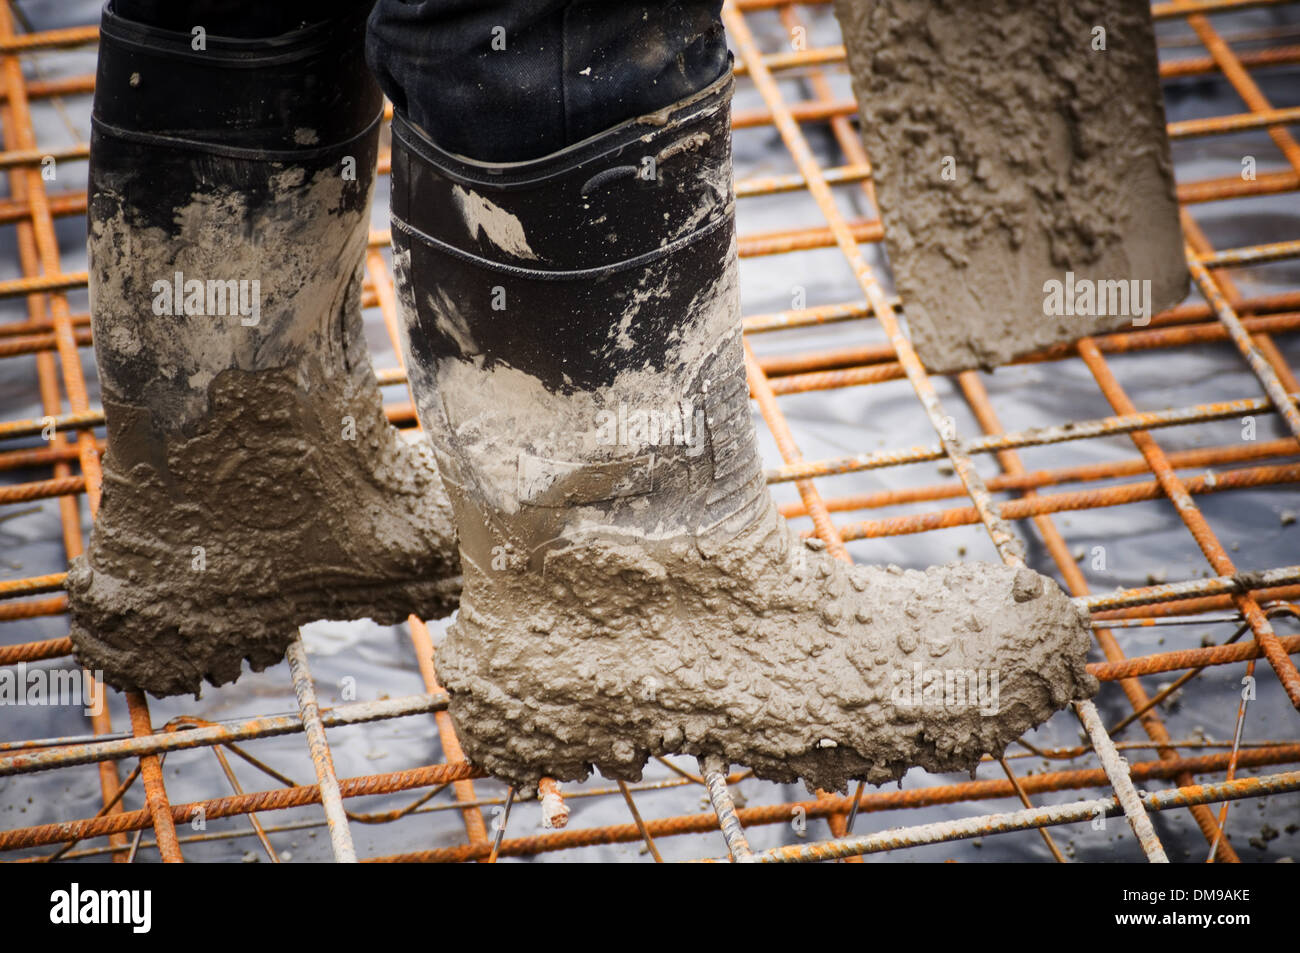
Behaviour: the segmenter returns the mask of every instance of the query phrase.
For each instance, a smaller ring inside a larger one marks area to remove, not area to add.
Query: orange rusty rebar
[[[14,54],[42,50],[82,46],[98,42],[98,26],[82,26],[44,31],[38,34],[18,35],[13,32],[11,14],[5,18],[8,25],[0,34],[0,53],[11,59],[18,60]]]
[[[61,399],[53,353],[43,352],[36,355],[35,361],[43,410],[48,415],[58,415],[61,410]],[[80,514],[75,499],[64,497],[58,500],[65,556],[70,561],[82,552],[82,538]],[[67,598],[61,597],[0,608],[0,620],[35,617],[65,611]],[[25,274],[31,274],[40,267],[33,226],[31,220],[23,219],[16,222],[20,265]],[[116,797],[121,785],[116,763],[101,763],[97,770],[104,809],[109,814],[122,811]],[[12,103],[7,101],[2,113],[5,145],[17,136],[23,118],[15,110]],[[19,174],[10,174],[10,192],[14,199],[31,209],[27,199],[29,184],[27,177]],[[105,705],[91,714],[92,731],[97,735],[112,733],[111,717]],[[29,319],[34,321],[43,319],[47,302],[42,295],[32,295],[27,298]],[[120,835],[111,839],[113,862],[126,862],[127,839]],[[53,462],[54,480],[73,480],[67,457]],[[57,435],[50,449],[68,449],[64,436]],[[5,89],[13,80],[13,70],[5,69]],[[84,459],[85,449],[78,441],[76,459]],[[97,683],[96,688],[102,698],[103,686]]]
[[[1185,669],[1230,664],[1243,661],[1252,661],[1262,656],[1262,650],[1257,642],[1243,643],[1174,651],[1155,655],[1121,659],[1105,663],[1091,663],[1088,670],[1102,681],[1111,681]],[[1300,651],[1300,636],[1281,636],[1278,640],[1283,650],[1293,654]]]
[[[1086,580],[1069,552],[1065,539],[1047,514],[1037,514],[1032,518],[1035,526],[1062,574],[1071,593],[1076,596],[1086,595],[1089,589]],[[1133,673],[1121,680],[1121,687],[1151,740],[1163,744],[1169,742],[1170,736],[1162,720],[1151,704],[1143,687]],[[959,377],[959,384],[980,426],[987,433],[994,434],[1002,432],[1001,424],[978,374],[964,371]],[[1224,838],[1209,809],[1202,805],[1191,808],[1194,819],[1206,837],[1230,860],[1236,859],[1230,843]],[[1107,659],[1113,662],[1123,660],[1124,654],[1109,628],[1097,628],[1092,632]],[[997,455],[1004,470],[1010,477],[1023,477],[1026,472],[1019,456],[1014,450],[1004,450]],[[1172,747],[1160,747],[1159,756],[1164,760],[1176,758],[1178,752]],[[1180,786],[1191,783],[1192,777],[1182,773],[1177,779]],[[1026,488],[1025,499],[1035,498],[1037,491],[1033,488]],[[1090,672],[1102,679],[1102,669],[1091,665]]]
[[[178,863],[183,861],[177,838],[174,819],[166,797],[162,776],[161,762],[158,755],[144,755],[139,758],[142,779],[145,783],[147,809],[163,863]],[[133,733],[137,738],[153,734],[146,701],[140,692],[128,692],[129,712]]]
[[[46,299],[56,339],[56,348],[62,371],[62,382],[72,413],[81,415],[90,409],[67,298],[61,291],[73,277],[61,273],[59,249],[43,178],[38,167],[15,169],[11,174],[11,191],[16,199],[28,201],[31,215],[23,223],[30,226],[43,276],[25,279],[35,291],[43,281],[52,293]],[[5,51],[0,59],[7,104],[6,146],[15,146],[19,151],[37,148],[24,83],[21,61],[13,50],[25,46],[15,35],[12,11],[8,5],[0,5],[0,50]],[[142,763],[142,778],[156,827],[155,835],[165,860],[180,860],[180,850],[165,815],[167,800],[161,770],[156,763]],[[97,443],[89,431],[78,432],[79,463],[86,482],[86,494],[92,517],[97,513],[102,480]],[[134,729],[149,728],[148,709],[142,694],[126,693],[128,708]],[[100,786],[108,797],[109,786],[105,775]],[[70,531],[68,519],[65,515],[65,533]]]
[[[0,832],[0,852],[58,843],[143,829],[156,824],[149,810],[138,810],[81,820],[65,821]],[[169,813],[173,823],[187,823],[200,812],[209,820],[299,807],[320,803],[320,785],[302,785],[239,795],[221,797],[170,806]],[[474,766],[461,762],[339,780],[339,789],[344,798],[393,793],[482,775]],[[1280,748],[1277,757],[1286,758],[1287,752]],[[1243,764],[1256,764],[1254,760],[1243,759]]]
[[[378,304],[401,370],[405,371],[395,289],[380,252],[372,249],[366,253],[366,269],[370,274],[376,290]],[[432,638],[425,623],[415,615],[408,619],[409,634],[426,691],[432,693],[443,691],[437,677]],[[467,803],[461,812],[467,836],[472,845],[484,845],[489,843],[485,820],[480,809],[471,805],[478,799],[472,779],[454,781],[453,794],[456,800]],[[449,713],[443,710],[433,715],[446,762],[466,760]],[[415,395],[407,389],[413,402]]]
[[[70,655],[73,647],[70,638],[59,638],[27,643],[0,647],[0,666],[12,665],[21,661],[32,662],[63,657]]]
[[[829,187],[820,174],[819,165],[772,76],[766,71],[751,31],[735,7],[724,7],[722,17],[764,100],[772,112],[775,125],[806,182],[808,190],[829,225],[860,286],[896,352],[914,390],[1004,563],[1017,567],[1025,564],[1023,547],[1010,530],[960,442],[921,363],[902,331],[890,305],[839,211]],[[1130,824],[1149,861],[1165,860],[1163,848],[1138,798],[1129,776],[1113,767],[1123,765],[1106,735],[1090,731],[1107,775]],[[1085,725],[1101,724],[1092,703],[1085,700],[1074,705]]]
[[[777,394],[801,393],[896,380],[906,376],[903,365],[884,353],[879,344],[863,348],[824,352],[782,361],[792,372],[772,377],[772,387]],[[1231,338],[1233,332],[1222,324],[1197,324],[1148,330],[1123,332],[1097,336],[1093,341],[1103,353],[1127,353],[1188,344],[1215,342]],[[1247,332],[1274,332],[1300,330],[1300,313],[1285,313],[1243,319],[1239,324]],[[1012,360],[1008,365],[1021,365],[1072,357],[1076,352],[1076,344],[1061,344]],[[815,362],[835,368],[830,370],[795,371],[797,364],[810,365]],[[859,359],[863,366],[841,367],[836,365],[854,364]]]
[[[1193,224],[1190,214],[1184,210],[1182,216],[1189,238],[1188,257],[1193,276],[1208,304],[1215,310],[1237,346],[1297,438],[1300,439],[1300,412],[1287,400],[1285,387],[1244,330],[1231,302],[1236,292],[1230,285],[1222,290],[1196,260],[1197,254],[1203,262],[1213,253],[1202,231]],[[1226,42],[1222,39],[1206,17],[1198,14],[1188,16],[1187,21],[1231,85],[1256,117],[1269,117],[1276,112]],[[1281,124],[1273,123],[1269,128],[1270,137],[1286,158],[1293,171],[1300,175],[1300,145]],[[1174,9],[1190,10],[1194,5],[1193,0],[1172,0]],[[1241,258],[1223,253],[1214,257],[1235,261]],[[1293,242],[1281,245],[1297,245]]]
[[[1022,472],[1016,475],[1007,474],[990,477],[985,481],[991,492],[1029,490],[1067,483],[1083,483],[1149,473],[1144,460],[1138,458],[1105,463],[1085,464],[1062,468]],[[1291,440],[1278,440],[1173,452],[1169,454],[1170,463],[1177,469],[1205,468],[1296,454]],[[950,482],[826,498],[827,509],[832,512],[880,508],[908,503],[934,501],[964,496],[964,490],[959,484]],[[780,514],[788,519],[805,515],[801,503],[790,503],[779,506]]]
[[[1150,466],[1165,494],[1170,500],[1216,573],[1220,575],[1233,575],[1237,570],[1193,500],[1186,484],[1175,473],[1163,451],[1147,431],[1137,430],[1128,434]],[[1250,623],[1255,636],[1294,706],[1300,709],[1300,672],[1278,642],[1270,623],[1252,596],[1245,593],[1232,596],[1236,605]],[[1118,414],[1135,413],[1136,408],[1121,387],[1094,344],[1087,337],[1079,342],[1079,351],[1095,377],[1103,393]]]
[[[47,824],[0,832],[0,852],[71,841],[148,827],[152,823],[147,811],[141,810],[114,816]],[[876,811],[913,808],[1016,796],[1009,780],[987,780],[905,790],[876,791],[863,794],[859,810]],[[295,807],[318,802],[319,792],[317,786],[300,786],[171,806],[173,819],[184,822],[200,810],[210,819]],[[458,778],[478,776],[478,772],[467,764],[429,766],[406,771],[339,780],[344,798],[389,793],[445,783]],[[742,824],[788,823],[793,808],[803,808],[808,816],[819,817],[849,809],[848,798],[825,796],[812,801],[738,809]],[[1231,756],[1227,752],[1180,759],[1172,762],[1144,761],[1132,765],[1133,778],[1141,781],[1173,778],[1177,773],[1205,774],[1224,770]],[[633,824],[611,828],[572,829],[540,837],[544,850],[636,840],[641,837]],[[1027,793],[1037,793],[1080,789],[1105,784],[1105,773],[1096,769],[1080,769],[1027,776],[1022,782]],[[1243,748],[1239,761],[1241,768],[1300,762],[1300,744]],[[652,834],[660,836],[718,829],[712,813],[665,818],[646,822]],[[468,845],[445,852],[421,852],[402,859],[472,860],[484,856],[491,845]],[[539,852],[520,848],[518,842],[505,841],[501,850],[505,856]],[[630,829],[631,836],[613,838],[610,833]]]
[[[999,508],[1006,519],[1018,520],[1033,516],[1072,510],[1092,509],[1160,499],[1168,493],[1167,485],[1158,480],[1076,492],[1027,496],[1002,503]],[[933,511],[920,514],[857,522],[840,526],[839,531],[844,540],[851,540],[902,535],[980,523],[980,514],[974,506]],[[1182,482],[1185,497],[1189,504],[1192,495],[1210,494],[1241,488],[1300,482],[1300,464],[1246,468],[1190,478]],[[1214,569],[1223,575],[1232,575],[1236,569],[1224,569],[1217,562]]]
[[[47,447],[29,448],[0,452],[0,471],[33,468],[76,461],[78,457],[78,450],[73,446],[69,446],[62,440],[57,440]],[[99,443],[98,449],[103,450],[103,444]]]
[[[905,791],[876,791],[863,794],[859,811],[881,811],[956,803],[964,801],[1016,797],[1010,780],[999,779],[919,788]],[[526,856],[599,844],[636,842],[642,837],[635,823],[546,833],[502,842],[500,856]],[[793,811],[802,811],[806,817],[824,817],[850,808],[850,798],[831,796],[808,801],[737,808],[736,817],[746,827],[788,823]],[[1166,780],[1185,770],[1195,774],[1223,771],[1230,756],[1225,753],[1180,759],[1175,762],[1145,761],[1132,764],[1131,773],[1136,781]],[[1028,794],[1035,794],[1103,786],[1108,778],[1100,768],[1030,775],[1020,781]],[[656,838],[718,831],[716,814],[710,813],[646,820],[646,827]],[[464,862],[485,855],[470,845],[409,852],[369,859],[365,862],[442,863]],[[1292,763],[1300,759],[1300,744],[1271,749],[1243,749],[1239,763],[1244,767]]]

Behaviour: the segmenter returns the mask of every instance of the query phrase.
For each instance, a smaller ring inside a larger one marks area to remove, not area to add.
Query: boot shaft
[[[727,81],[654,117],[643,117],[539,161],[492,166],[449,155],[399,116],[394,122],[393,237],[411,386],[456,514],[465,580],[459,612],[437,654],[453,720],[470,760],[527,791],[543,776],[582,780],[596,766],[606,777],[636,781],[649,756],[685,752],[751,766],[760,777],[842,789],[851,778],[897,779],[915,764],[934,770],[968,769],[1095,685],[1086,672],[1087,625],[1065,595],[1030,571],[998,566],[951,566],[923,573],[850,566],[785,527],[766,492],[750,414],[738,305]],[[892,698],[895,680],[925,681],[927,669],[953,675],[955,710]]]
[[[727,78],[666,111],[631,121],[544,159],[512,164],[480,164],[446,153],[399,116],[394,122],[393,217],[395,260],[413,391],[458,515],[463,553],[480,564],[504,550],[536,567],[546,552],[585,527],[641,537],[710,536],[720,524],[748,522],[765,502],[748,403],[739,318]]]
[[[93,327],[108,434],[102,500],[86,552],[69,566],[70,635],[80,661],[116,686],[167,696],[235,680],[246,662],[258,670],[279,661],[301,625],[317,619],[372,619],[382,624],[444,616],[455,608],[460,586],[450,515],[428,447],[406,441],[387,421],[363,334],[359,297],[382,101],[361,57],[361,18],[351,17],[266,41],[206,37],[205,50],[190,49],[191,37],[121,21],[109,7],[102,34],[90,171],[90,281]]]
[[[365,9],[274,37],[251,39],[171,31],[118,17],[109,4],[102,15],[93,116],[94,126],[126,138],[176,148],[186,145],[211,154],[300,162],[309,158],[311,146],[326,150],[371,128],[382,106],[382,96],[364,61]]]
[[[89,252],[92,324],[104,399],[120,457],[135,443],[118,423],[137,425],[141,409],[156,432],[188,432],[209,411],[209,389],[221,374],[287,368],[299,385],[350,364],[344,353],[360,347],[359,296],[382,100],[362,58],[362,19],[354,17],[263,41],[205,37],[202,51],[192,48],[197,38],[128,22],[104,10],[90,155]]]

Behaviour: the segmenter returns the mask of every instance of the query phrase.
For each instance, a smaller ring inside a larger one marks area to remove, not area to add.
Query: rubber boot
[[[750,413],[739,314],[730,142],[730,76],[697,95],[537,161],[488,166],[446,153],[399,115],[393,122],[393,240],[413,391],[455,511],[465,584],[460,611],[439,653],[439,668],[462,745],[474,763],[529,790],[543,775],[580,780],[594,767],[609,778],[636,780],[649,756],[685,752],[749,766],[761,777],[841,791],[849,779],[894,780],[915,764],[936,772],[969,768],[1097,685],[1084,666],[1090,639],[1086,618],[1049,578],[1001,566],[958,564],[921,572],[847,564],[788,530],[767,493]]]
[[[86,556],[75,560],[67,577],[73,640],[79,660],[117,687],[170,696],[237,679],[244,659],[257,671],[278,661],[299,625],[318,619],[371,618],[383,624],[445,615],[457,605],[459,574],[451,516],[432,455],[423,443],[409,443],[387,422],[362,330],[360,299],[382,101],[362,59],[363,14],[263,41],[206,36],[200,51],[192,38],[119,19],[108,7],[101,30],[90,167],[89,248],[92,324],[108,432],[102,503]]]

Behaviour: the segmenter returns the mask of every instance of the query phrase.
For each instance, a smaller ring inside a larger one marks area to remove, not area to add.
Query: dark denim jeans
[[[382,88],[395,107],[445,149],[477,160],[503,162],[537,158],[582,140],[624,120],[667,106],[709,85],[730,66],[720,14],[721,0],[684,0],[638,3],[619,0],[250,0],[112,0],[118,15],[162,28],[188,32],[197,24],[213,35],[269,37],[371,5],[366,56]]]

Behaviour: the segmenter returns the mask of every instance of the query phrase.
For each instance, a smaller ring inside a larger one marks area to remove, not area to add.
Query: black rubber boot
[[[473,163],[446,153],[399,116],[394,122],[393,232],[413,391],[454,508],[466,581],[460,612],[440,653],[439,674],[452,694],[451,711],[468,756],[490,772],[529,788],[543,775],[578,780],[595,767],[610,778],[637,779],[648,756],[675,752],[718,756],[769,778],[840,790],[853,777],[883,782],[917,764],[931,770],[968,769],[1097,684],[1083,666],[1090,641],[1086,619],[1053,582],[1028,570],[966,563],[922,572],[847,565],[786,529],[766,490],[749,407],[740,328],[731,172],[728,77],[671,108],[630,121],[541,160],[505,165]]]
[[[361,56],[364,12],[268,40],[196,39],[123,20],[106,7],[101,33],[91,149],[89,248],[92,322],[108,432],[102,504],[86,556],[73,562],[68,578],[73,640],[79,660],[118,687],[168,695],[232,681],[246,659],[256,671],[279,660],[298,625],[317,619],[372,618],[381,623],[445,615],[455,608],[460,583],[450,512],[428,447],[406,441],[387,423],[362,330],[359,301],[382,101]]]
[[[730,56],[720,15],[722,0],[502,0],[474,3],[463,0],[376,0],[367,35],[368,58],[381,87],[396,109],[446,151],[490,162],[516,162],[544,156],[592,136],[627,118],[667,107],[730,71]]]

